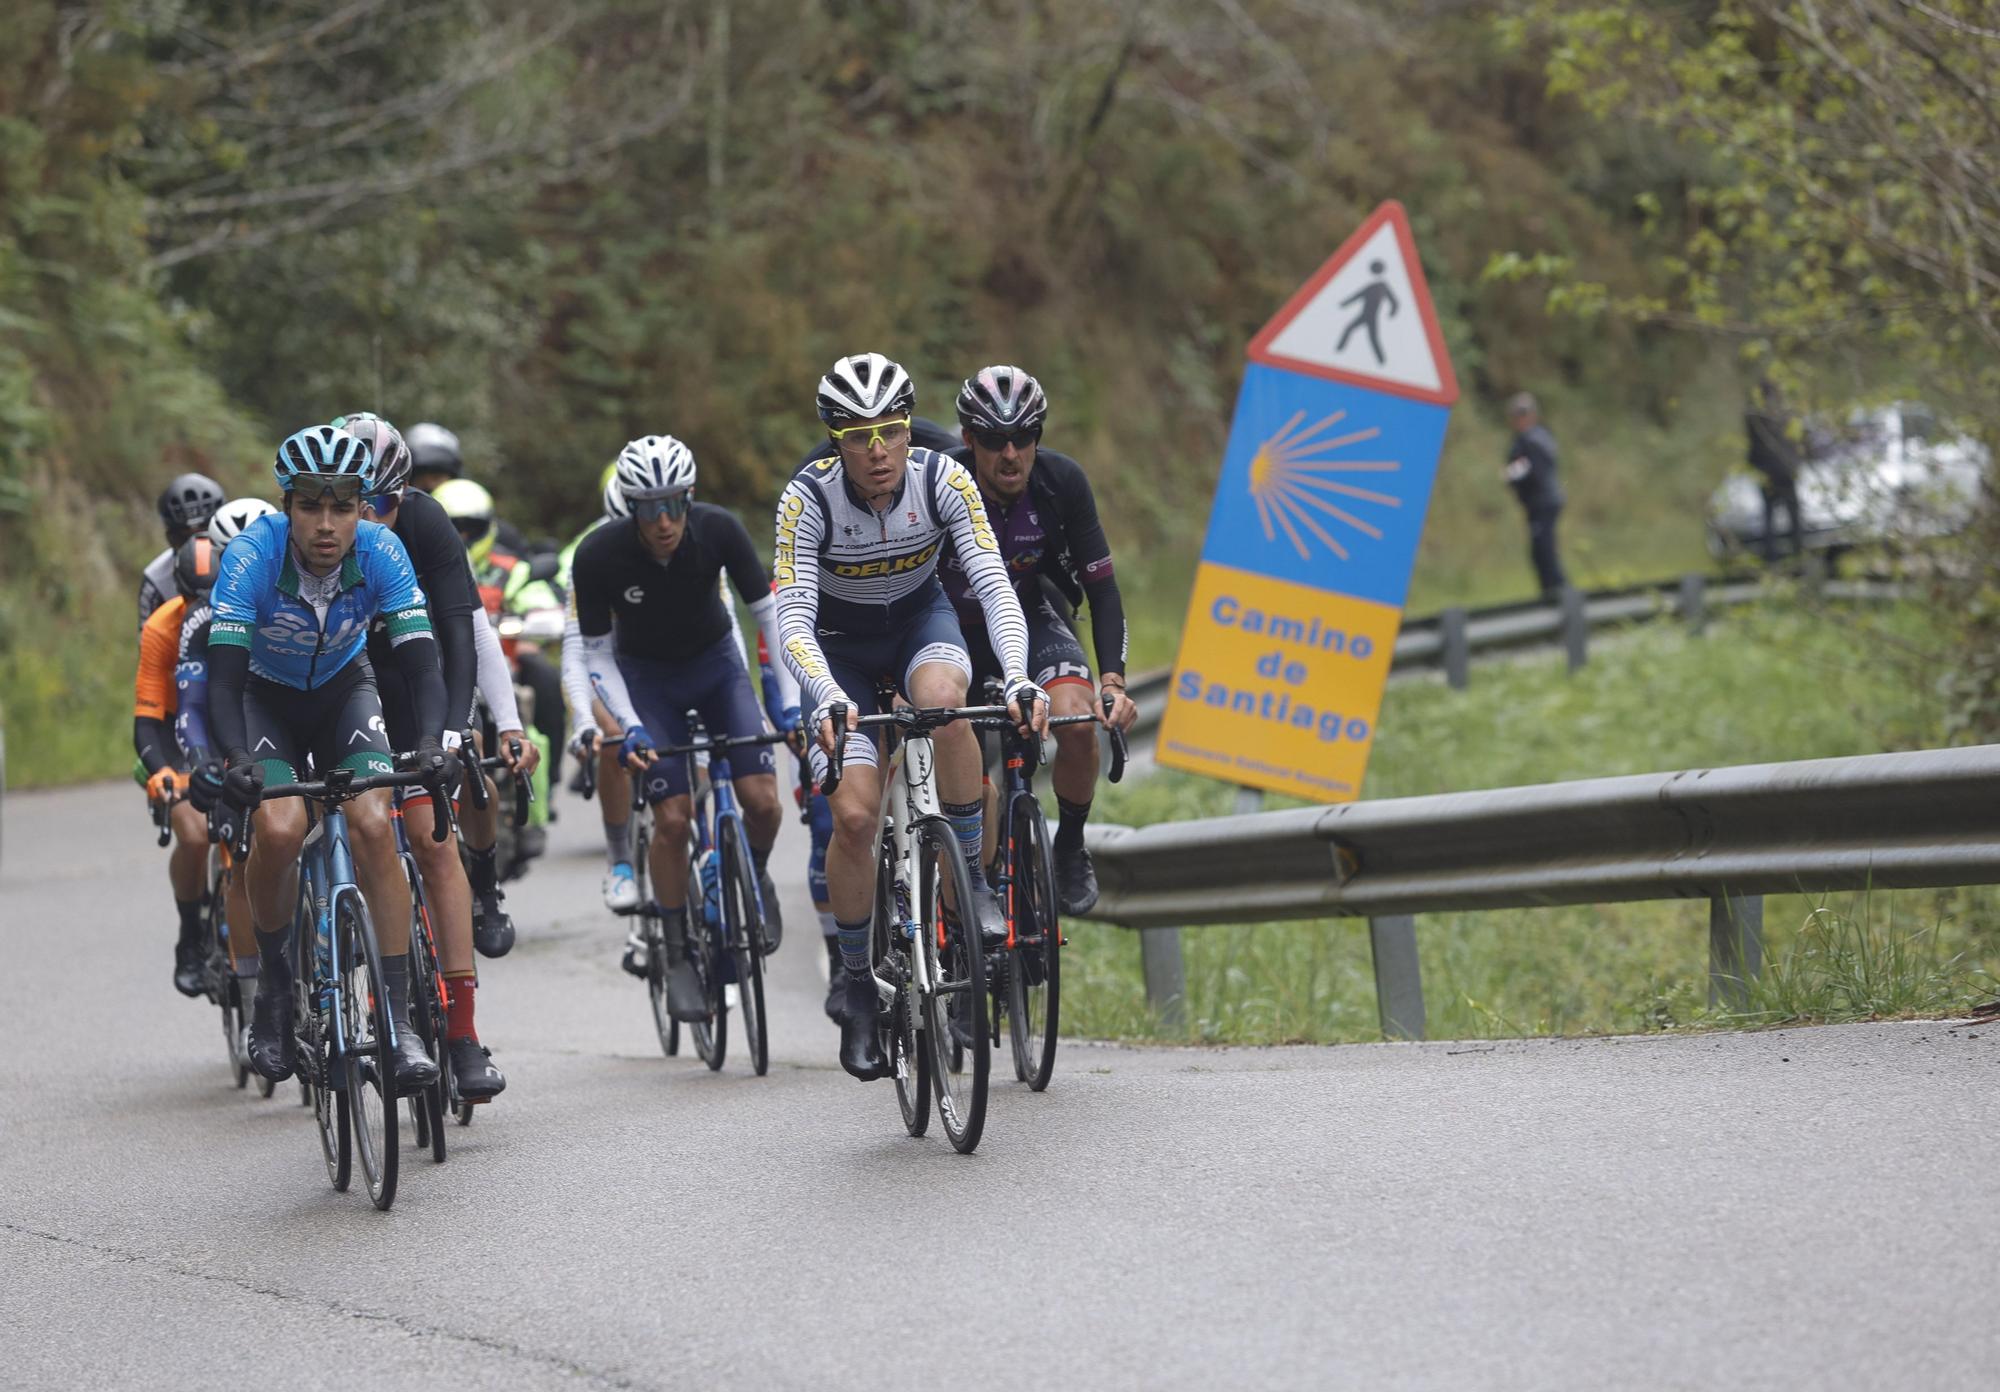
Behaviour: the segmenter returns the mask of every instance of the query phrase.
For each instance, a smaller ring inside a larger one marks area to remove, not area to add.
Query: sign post
[[[1155,752],[1159,763],[1245,785],[1327,802],[1354,800],[1360,791],[1449,414],[1458,391],[1403,208],[1384,203],[1253,338]]]

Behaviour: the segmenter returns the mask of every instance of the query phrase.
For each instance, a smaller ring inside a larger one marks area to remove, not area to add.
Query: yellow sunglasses
[[[851,426],[841,429],[829,429],[829,436],[840,450],[847,450],[851,443],[857,443],[860,448],[872,448],[878,441],[887,447],[893,448],[907,443],[910,437],[911,418],[906,416],[897,420]],[[861,437],[857,442],[850,442],[849,436]]]

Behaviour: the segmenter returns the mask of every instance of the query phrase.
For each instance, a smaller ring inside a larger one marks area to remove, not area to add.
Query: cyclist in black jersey
[[[1049,693],[1054,717],[1088,714],[1117,729],[1129,729],[1137,713],[1125,690],[1127,637],[1121,599],[1090,483],[1076,460],[1039,446],[1048,410],[1045,393],[1034,377],[1012,365],[992,365],[965,381],[956,403],[964,443],[949,454],[974,472],[1010,580],[1020,599],[1029,629],[1029,674]],[[1069,915],[1085,915],[1096,904],[1098,887],[1083,836],[1099,771],[1099,744],[1091,725],[1058,726],[1052,778],[1060,815],[1053,847],[1061,911]],[[956,609],[974,659],[975,682],[1000,673],[972,586],[954,551],[941,560],[940,575]],[[1093,691],[1090,667],[1074,629],[1074,608],[1088,602],[1100,689]]]
[[[624,729],[622,760],[643,775],[644,794],[655,809],[656,833],[651,844],[651,882],[666,932],[669,1009],[676,1019],[700,1020],[708,1013],[694,969],[687,957],[687,843],[693,810],[685,760],[652,758],[655,748],[687,741],[687,711],[696,710],[711,737],[750,736],[764,731],[763,718],[718,581],[724,573],[773,643],[776,639],[776,607],[769,577],[739,519],[722,507],[694,502],[695,459],[686,445],[670,436],[647,436],[629,443],[619,457],[616,476],[631,519],[608,522],[584,538],[573,556],[572,579],[579,645],[592,690]],[[782,928],[767,859],[782,821],[771,746],[762,744],[728,753],[766,911],[767,950],[776,948]],[[647,941],[636,926],[626,945],[623,966],[636,975],[648,974]],[[796,730],[798,697],[786,673],[774,703]]]
[[[442,669],[447,727],[441,742],[447,750],[456,750],[470,721],[475,684],[504,701],[504,713],[496,711],[501,758],[527,764],[537,756],[533,745],[522,738],[510,680],[496,693],[480,659],[487,645],[498,655],[498,640],[484,618],[459,533],[438,502],[409,485],[411,454],[395,427],[371,413],[356,413],[332,422],[369,445],[376,471],[366,505],[369,518],[388,527],[403,543],[426,599]],[[502,955],[512,946],[513,926],[496,902],[489,903],[476,941],[473,925],[472,896],[496,896],[493,847],[469,851],[474,873],[470,882],[455,834],[436,842],[432,825],[439,814],[427,789],[412,789],[402,799],[405,832],[431,907],[446,995],[446,1044],[461,1095],[489,1099],[505,1089],[505,1080],[477,1035],[475,949],[492,958]],[[390,744],[397,750],[413,749],[421,734],[414,696],[396,661],[386,618],[378,615],[370,627],[366,654],[375,672]]]

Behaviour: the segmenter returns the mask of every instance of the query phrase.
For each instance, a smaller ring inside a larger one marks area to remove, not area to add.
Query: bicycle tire
[[[243,1006],[241,979],[235,975],[233,961],[229,953],[226,905],[230,876],[219,846],[211,846],[209,858],[209,899],[204,915],[211,956],[224,976],[214,993],[221,1017],[225,1046],[236,1088],[245,1089],[252,1074],[248,1056],[247,1037],[250,1016]]]
[[[755,909],[758,902],[752,859],[742,825],[734,819],[725,819],[719,827],[720,881],[726,943],[736,969],[742,1038],[756,1076],[767,1076],[769,1066],[768,1032],[764,988],[763,920]]]
[[[331,988],[323,991],[317,950],[307,944],[316,942],[315,910],[307,873],[300,872],[301,903],[292,936],[293,984],[295,995],[295,1063],[302,1104],[312,1110],[329,1180],[336,1192],[346,1192],[351,1183],[352,1151],[347,1093],[344,1088],[328,1084],[333,1065],[330,1040],[331,1009],[323,1009],[320,1002],[331,999]]]
[[[943,886],[951,884],[953,902],[963,910],[973,903],[970,881],[954,828],[943,817],[927,817],[918,824],[919,864],[919,952],[930,953],[932,987],[923,998],[924,1028],[931,1054],[933,1094],[947,1138],[958,1153],[971,1154],[983,1136],[990,1076],[991,1036],[985,1025],[987,994],[984,952],[977,926],[969,913],[961,912],[958,926],[946,923]],[[978,1026],[971,1030],[972,1047],[960,1050],[953,1039],[948,1018],[952,998],[964,996]]]
[[[435,1083],[408,1097],[412,1119],[413,1141],[417,1149],[430,1148],[433,1163],[443,1163],[447,1157],[443,1121],[451,1088],[449,1055],[445,1039],[448,1007],[443,995],[444,985],[429,924],[428,910],[412,866],[411,981],[411,1025],[438,1066],[439,1076]]]
[[[662,940],[659,921],[648,909],[651,902],[649,876],[651,834],[649,818],[635,811],[633,819],[639,823],[636,835],[634,869],[638,896],[641,935],[648,943],[649,966],[646,981],[657,1035],[665,1057],[674,1057],[678,1054],[679,1028],[667,1008]]]
[[[1036,1092],[1045,1091],[1053,1074],[1060,1018],[1060,951],[1062,939],[1053,868],[1052,849],[1044,814],[1032,795],[1023,794],[1015,801],[1009,821],[1014,869],[1012,892],[1016,941],[1008,971],[1008,1017],[1017,1078]]]
[[[713,1071],[720,1071],[726,1059],[728,1040],[727,1009],[723,994],[722,969],[723,959],[720,928],[707,925],[701,905],[703,894],[697,854],[691,840],[688,859],[687,900],[684,949],[698,977],[709,1012],[705,1020],[689,1022],[689,1031],[697,1056]]]
[[[350,1100],[351,1129],[370,1198],[377,1209],[387,1211],[394,1203],[399,1170],[398,1100],[394,1079],[393,1024],[382,972],[378,943],[365,904],[357,889],[345,889],[336,897],[334,925],[341,962],[341,1019],[346,1032],[342,1052],[344,1091]]]
[[[891,851],[885,840],[879,856],[872,932],[872,954],[877,973],[897,986],[879,1041],[895,1085],[899,1108],[908,1134],[918,1139],[927,1133],[931,1112],[930,1056],[920,1041],[908,952],[900,931]]]

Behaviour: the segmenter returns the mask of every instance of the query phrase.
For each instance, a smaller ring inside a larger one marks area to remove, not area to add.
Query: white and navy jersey
[[[879,509],[863,501],[849,483],[838,456],[810,461],[801,467],[779,498],[773,568],[785,658],[814,707],[855,695],[842,692],[831,676],[819,640],[822,635],[870,636],[895,632],[930,605],[939,592],[937,570],[940,552],[948,535],[963,563],[967,580],[984,613],[994,649],[1009,677],[1025,671],[1026,626],[975,482],[963,466],[940,453],[913,446],[899,492]]]
[[[138,593],[138,626],[142,631],[146,621],[153,612],[179,591],[174,572],[176,556],[176,549],[168,548],[157,555],[145,568]]]

